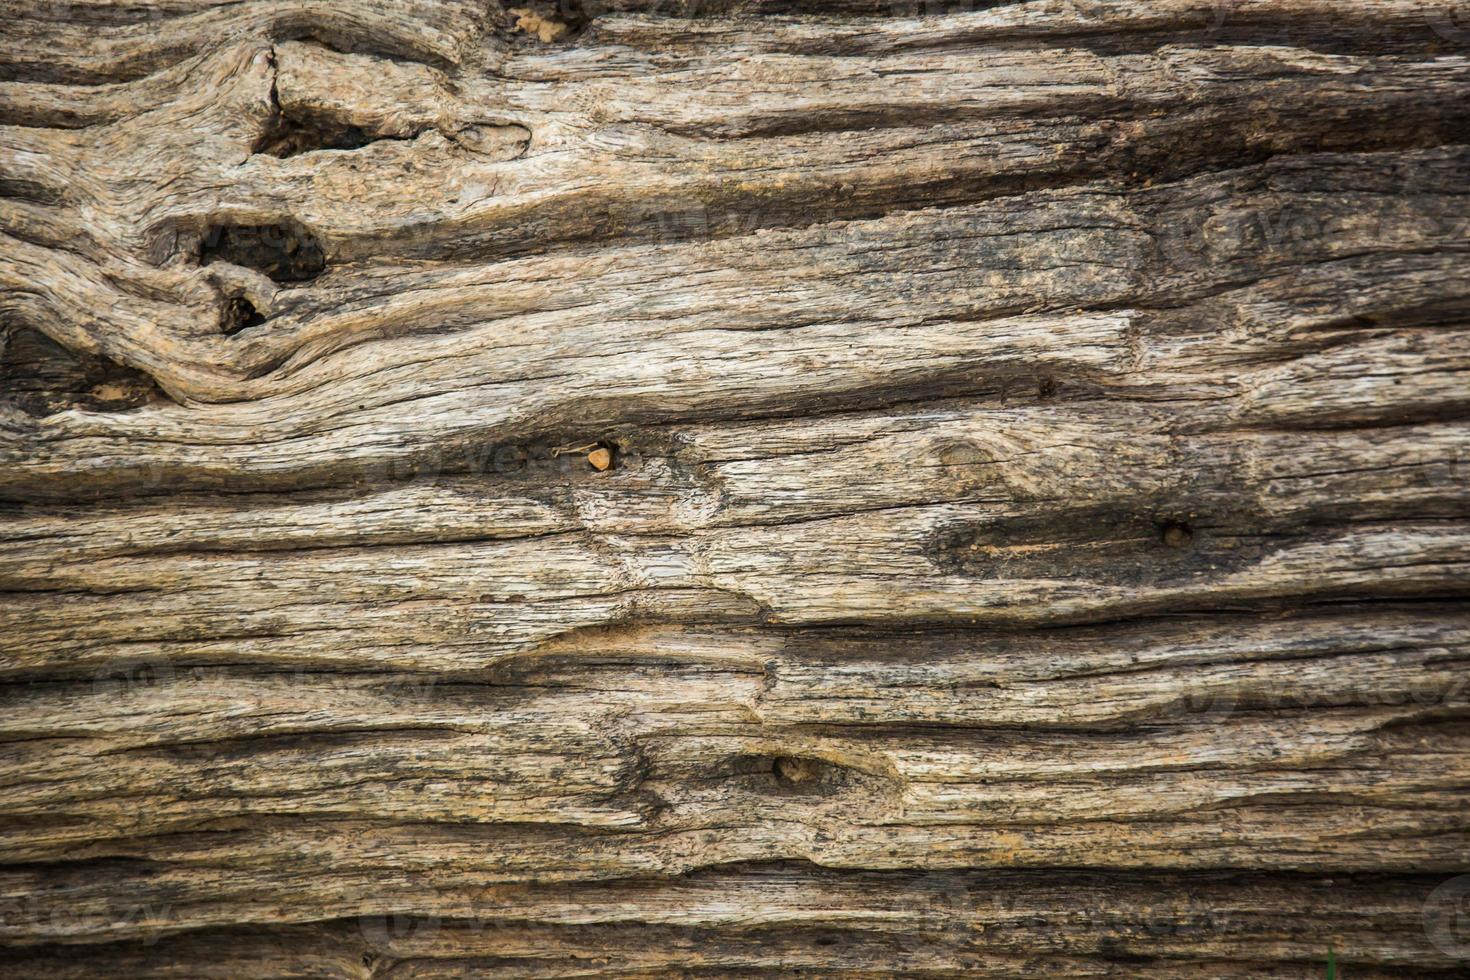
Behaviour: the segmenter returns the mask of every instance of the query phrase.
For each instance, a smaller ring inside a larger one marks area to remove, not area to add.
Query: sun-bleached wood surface
[[[0,975],[22,977],[894,976],[1319,977],[1330,946],[1350,978],[1467,976],[1470,932],[1437,918],[1470,890],[1440,887],[1470,870],[1470,76],[1470,3],[1408,0],[938,3],[629,0],[558,8],[422,0],[8,1],[0,51]]]

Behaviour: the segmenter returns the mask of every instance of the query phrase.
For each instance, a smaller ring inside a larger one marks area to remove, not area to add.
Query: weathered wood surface
[[[1470,934],[1452,920],[1470,855],[1470,4],[1376,0],[1114,3],[636,2],[559,11],[465,2],[8,0],[0,46],[0,976],[863,976],[1318,977],[1330,945],[1350,978],[1469,976]]]

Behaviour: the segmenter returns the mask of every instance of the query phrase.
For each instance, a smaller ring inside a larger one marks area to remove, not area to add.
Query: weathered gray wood
[[[1470,944],[1453,923],[1470,837],[1470,3],[1399,0],[935,4],[730,0],[516,8],[465,2],[12,0],[0,36],[0,976],[1317,976],[1331,946],[1351,978],[1464,976]]]

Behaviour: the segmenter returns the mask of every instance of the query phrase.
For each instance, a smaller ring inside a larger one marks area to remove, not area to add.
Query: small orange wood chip
[[[610,467],[612,460],[612,455],[608,449],[599,447],[588,454],[587,459],[592,466],[599,471],[605,471]]]

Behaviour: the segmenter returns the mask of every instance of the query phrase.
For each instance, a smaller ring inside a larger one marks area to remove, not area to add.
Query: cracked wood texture
[[[556,8],[442,0],[5,0],[0,64],[0,975],[19,977],[906,976],[1218,978],[1321,977],[1329,946],[1350,978],[1469,976],[1470,826],[1470,3],[1405,0],[897,3],[874,0],[629,0]]]

